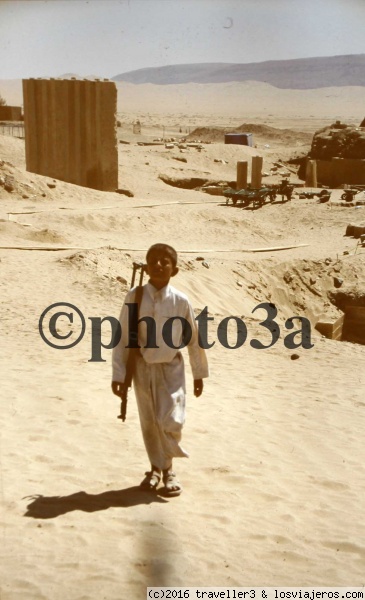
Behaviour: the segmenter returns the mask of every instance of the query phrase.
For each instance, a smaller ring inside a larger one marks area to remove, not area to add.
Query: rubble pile
[[[347,125],[337,122],[330,126],[322,129],[316,132],[313,137],[309,158],[316,159],[329,160],[334,157],[353,159],[365,159],[365,128],[352,125]]]

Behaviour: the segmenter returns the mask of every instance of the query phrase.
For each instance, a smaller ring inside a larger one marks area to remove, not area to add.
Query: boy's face
[[[160,289],[168,284],[170,278],[177,274],[178,269],[174,264],[173,260],[169,253],[163,250],[153,250],[148,254],[147,263],[147,272],[150,278],[150,282],[156,289]]]

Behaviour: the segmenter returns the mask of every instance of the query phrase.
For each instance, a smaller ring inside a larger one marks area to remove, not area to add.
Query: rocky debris
[[[365,159],[365,129],[357,127],[353,125],[346,125],[338,122],[328,127],[319,130],[314,134],[309,155],[310,159],[316,159],[329,160],[335,157],[353,159]]]
[[[28,183],[23,171],[14,166],[9,162],[0,160],[0,193],[6,192],[12,194],[12,196],[19,199],[23,198],[23,199],[47,197],[46,191],[50,191],[44,178],[38,175],[36,180],[31,179]]]
[[[210,268],[210,266],[208,262],[207,261],[203,261],[202,263],[202,267],[203,266],[208,269]]]
[[[288,272],[285,273],[283,278],[286,283],[288,283],[292,282],[293,278],[293,277],[292,273]]]
[[[204,178],[196,177],[184,177],[182,178],[172,177],[165,175],[160,174],[159,177],[163,182],[171,186],[179,188],[188,189],[192,190],[202,186],[207,183],[208,183],[208,179]]]
[[[54,183],[47,183],[47,186],[51,189],[52,189],[56,188],[56,184]]]
[[[195,149],[199,150],[203,149],[203,147],[201,143],[194,142],[192,143],[188,143],[187,146],[193,148],[197,148]]]
[[[134,193],[127,189],[119,188],[115,190],[116,192],[117,193],[128,196],[129,197],[134,197]]]
[[[3,185],[4,189],[8,192],[13,192],[15,189],[15,179],[14,177],[9,175],[5,175],[5,176],[1,178],[0,184]],[[3,184],[2,182],[3,180]]]
[[[124,285],[127,285],[128,283],[126,279],[120,276],[118,276],[117,275],[116,280]]]
[[[140,141],[136,143],[138,144],[136,145],[141,146],[159,146],[164,145],[164,142],[144,142]]]
[[[187,158],[183,157],[172,156],[174,157],[171,157],[175,160],[182,162],[187,163]]]
[[[338,277],[334,277],[333,279],[334,285],[336,288],[340,288],[341,287],[343,283],[343,279]]]

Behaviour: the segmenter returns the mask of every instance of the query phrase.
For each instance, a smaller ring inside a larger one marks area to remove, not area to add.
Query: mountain
[[[359,86],[365,86],[365,54],[319,57],[242,64],[228,63],[208,63],[173,65],[160,67],[139,69],[114,76],[112,80],[140,84],[147,83],[161,85],[193,83],[201,84],[252,81],[264,82],[278,88],[289,89],[312,89],[328,87]]]

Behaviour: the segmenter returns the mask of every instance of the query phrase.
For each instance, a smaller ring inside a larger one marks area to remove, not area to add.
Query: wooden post
[[[248,165],[248,161],[238,161],[237,164],[236,190],[246,189],[247,187]]]
[[[263,157],[259,156],[253,156],[252,159],[251,182],[251,186],[252,188],[257,189],[261,187]]]
[[[317,187],[317,164],[315,160],[309,160],[307,161],[306,170],[306,187],[318,188]]]

